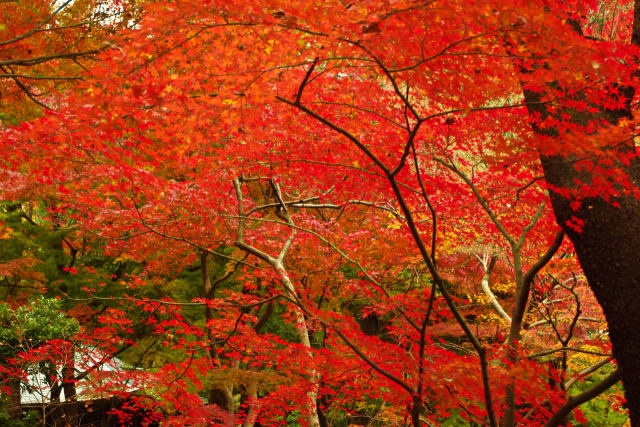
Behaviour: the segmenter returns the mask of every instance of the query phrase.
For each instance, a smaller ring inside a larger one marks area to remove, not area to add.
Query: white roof
[[[76,384],[77,400],[88,400],[100,397],[109,397],[103,393],[95,393],[95,383],[100,381],[104,386],[107,382],[123,391],[133,391],[141,388],[130,380],[117,384],[113,381],[118,377],[117,373],[124,371],[124,363],[116,358],[109,358],[107,354],[99,350],[90,350],[83,353],[75,352],[75,371],[77,375],[94,368],[88,376]],[[34,365],[28,369],[27,382],[21,384],[21,404],[46,404],[50,402],[50,388],[44,373],[38,371],[38,366]],[[58,380],[62,377],[61,373],[64,362],[63,360],[56,368],[56,373]],[[65,401],[64,390],[61,390],[60,401]],[[88,387],[90,381],[93,387]]]

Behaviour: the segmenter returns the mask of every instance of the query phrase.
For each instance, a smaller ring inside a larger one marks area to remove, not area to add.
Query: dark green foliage
[[[3,361],[21,352],[36,348],[50,340],[57,339],[67,340],[72,338],[79,330],[78,322],[61,311],[61,301],[54,299],[50,299],[42,297],[26,305],[22,305],[14,310],[7,303],[0,303],[0,357]]]

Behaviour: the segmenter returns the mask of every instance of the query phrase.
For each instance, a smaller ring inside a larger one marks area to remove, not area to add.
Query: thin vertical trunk
[[[11,420],[17,420],[21,419],[22,415],[21,401],[20,382],[19,378],[11,377],[7,380],[8,392],[10,393],[8,397],[8,413]]]
[[[64,393],[65,397],[65,401],[76,401],[77,395],[76,388],[74,380],[74,370],[73,363],[69,365],[65,365],[62,370],[63,382],[62,386]]]
[[[308,373],[308,379],[310,383],[310,387],[307,393],[308,405],[308,421],[310,427],[320,427],[320,423],[317,411],[317,403],[319,376],[316,369],[310,369]],[[307,322],[301,309],[298,306],[294,307],[295,315],[295,328],[299,339],[301,343],[306,349],[307,356],[311,359],[313,357],[310,350],[311,348],[310,334],[307,326]],[[297,292],[285,269],[279,259],[272,265],[279,274],[282,282],[290,295],[294,300],[298,299]]]
[[[243,204],[242,184],[246,182],[244,178],[235,178],[233,182],[238,203],[238,225],[236,246],[266,262],[277,272],[288,295],[293,301],[299,301],[298,293],[284,266],[284,260],[297,234],[297,230],[294,228],[281,249],[280,253],[275,258],[245,242],[244,237],[246,216]],[[306,377],[310,384],[307,394],[307,422],[310,427],[320,427],[317,406],[319,379],[318,372],[313,368],[309,368]],[[294,305],[295,327],[299,341],[303,346],[308,357],[312,360],[310,335],[302,307]],[[272,188],[281,207],[280,216],[290,225],[294,225],[286,204],[283,199],[279,185],[275,182],[271,181]]]
[[[250,381],[247,387],[248,408],[246,418],[243,427],[254,427],[257,417],[260,411],[260,403],[257,399],[257,385],[255,381]]]
[[[71,343],[69,343],[69,349],[66,360],[62,369],[62,388],[64,392],[65,402],[76,402],[77,398],[77,394],[75,378],[75,362],[74,364],[75,353]],[[64,406],[64,411],[68,422],[73,424],[78,422],[78,407],[74,404],[68,404]]]
[[[232,415],[235,410],[235,404],[233,396],[233,386],[215,386],[209,391],[207,400],[208,404],[215,404]],[[203,298],[212,299],[213,288],[210,277],[208,267],[208,260],[209,252],[203,251],[201,254],[202,293]],[[205,329],[207,333],[207,338],[211,344],[215,339],[209,326],[210,320],[214,319],[214,313],[212,308],[205,304],[205,321],[206,319]],[[208,351],[212,366],[214,361],[220,366],[218,353],[214,345],[209,345]]]

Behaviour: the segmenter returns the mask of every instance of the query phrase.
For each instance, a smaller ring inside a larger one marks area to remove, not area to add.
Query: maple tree
[[[133,24],[137,16],[135,2],[127,1],[83,0],[53,2],[48,0],[41,0],[26,2],[9,0],[0,2],[0,15],[2,19],[0,26],[0,81],[2,92],[0,120],[5,124],[16,124],[26,119],[35,117],[44,109],[52,108],[58,94],[68,88],[70,83],[81,79],[81,72],[85,70],[97,53],[108,45],[108,37],[123,27]]]
[[[635,4],[596,2],[401,1],[333,2],[184,2],[147,4],[136,27],[121,31],[80,83],[59,99],[57,110],[3,134],[3,196],[45,207],[46,217],[69,231],[70,247],[90,245],[104,256],[135,266],[113,292],[89,264],[77,268],[92,284],[74,299],[104,305],[100,316],[92,305],[79,305],[76,315],[86,321],[82,341],[115,355],[157,352],[158,365],[109,375],[94,385],[97,392],[117,389],[126,378],[146,391],[137,403],[156,407],[153,417],[169,414],[169,423],[283,424],[295,410],[301,423],[318,427],[339,414],[371,412],[387,425],[460,422],[561,425],[578,405],[596,397],[622,378],[632,423],[639,415],[635,320],[636,244],[632,236],[637,220],[633,107],[640,14]],[[580,379],[613,362],[596,299],[603,309],[619,368],[573,397],[570,390]],[[580,353],[602,357],[586,367],[575,361]],[[28,269],[20,265],[2,276],[24,275]]]

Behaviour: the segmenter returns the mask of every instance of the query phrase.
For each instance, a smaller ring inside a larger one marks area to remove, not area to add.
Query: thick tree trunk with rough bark
[[[607,321],[615,359],[619,364],[632,424],[640,426],[640,201],[631,195],[617,197],[607,201],[601,197],[582,198],[578,209],[571,199],[550,190],[550,196],[557,223],[563,228],[573,245],[590,287],[601,305]],[[569,189],[576,188],[576,180],[587,184],[591,178],[587,172],[576,170],[576,164],[581,160],[569,153],[567,156],[540,156],[546,181],[553,187]],[[593,116],[573,114],[575,123],[584,125],[587,120],[597,117],[615,125],[620,119],[632,119],[629,103],[633,95],[631,90],[623,90],[628,98],[627,108],[615,111],[601,109]],[[625,175],[636,187],[640,189],[640,161],[634,161],[630,166],[616,165],[618,172]],[[546,106],[536,103],[538,96],[525,92],[530,112],[547,116]],[[637,150],[631,139],[626,145],[614,144],[610,149],[616,154],[622,154]],[[567,224],[575,222],[575,218],[584,222],[580,232]],[[546,136],[554,136],[553,130],[541,130],[534,125],[534,131]]]
[[[602,308],[606,317],[614,355],[621,369],[623,383],[630,413],[632,425],[640,425],[640,201],[632,196],[615,199],[619,207],[600,198],[590,198],[583,200],[582,207],[575,212],[570,205],[570,200],[552,192],[551,199],[558,224],[563,227],[574,246],[579,260],[590,286]],[[541,158],[546,178],[551,185],[567,188],[576,174],[572,164],[568,165],[565,158]],[[585,222],[581,234],[566,225],[573,215]],[[638,176],[637,170],[628,170],[630,176]]]

